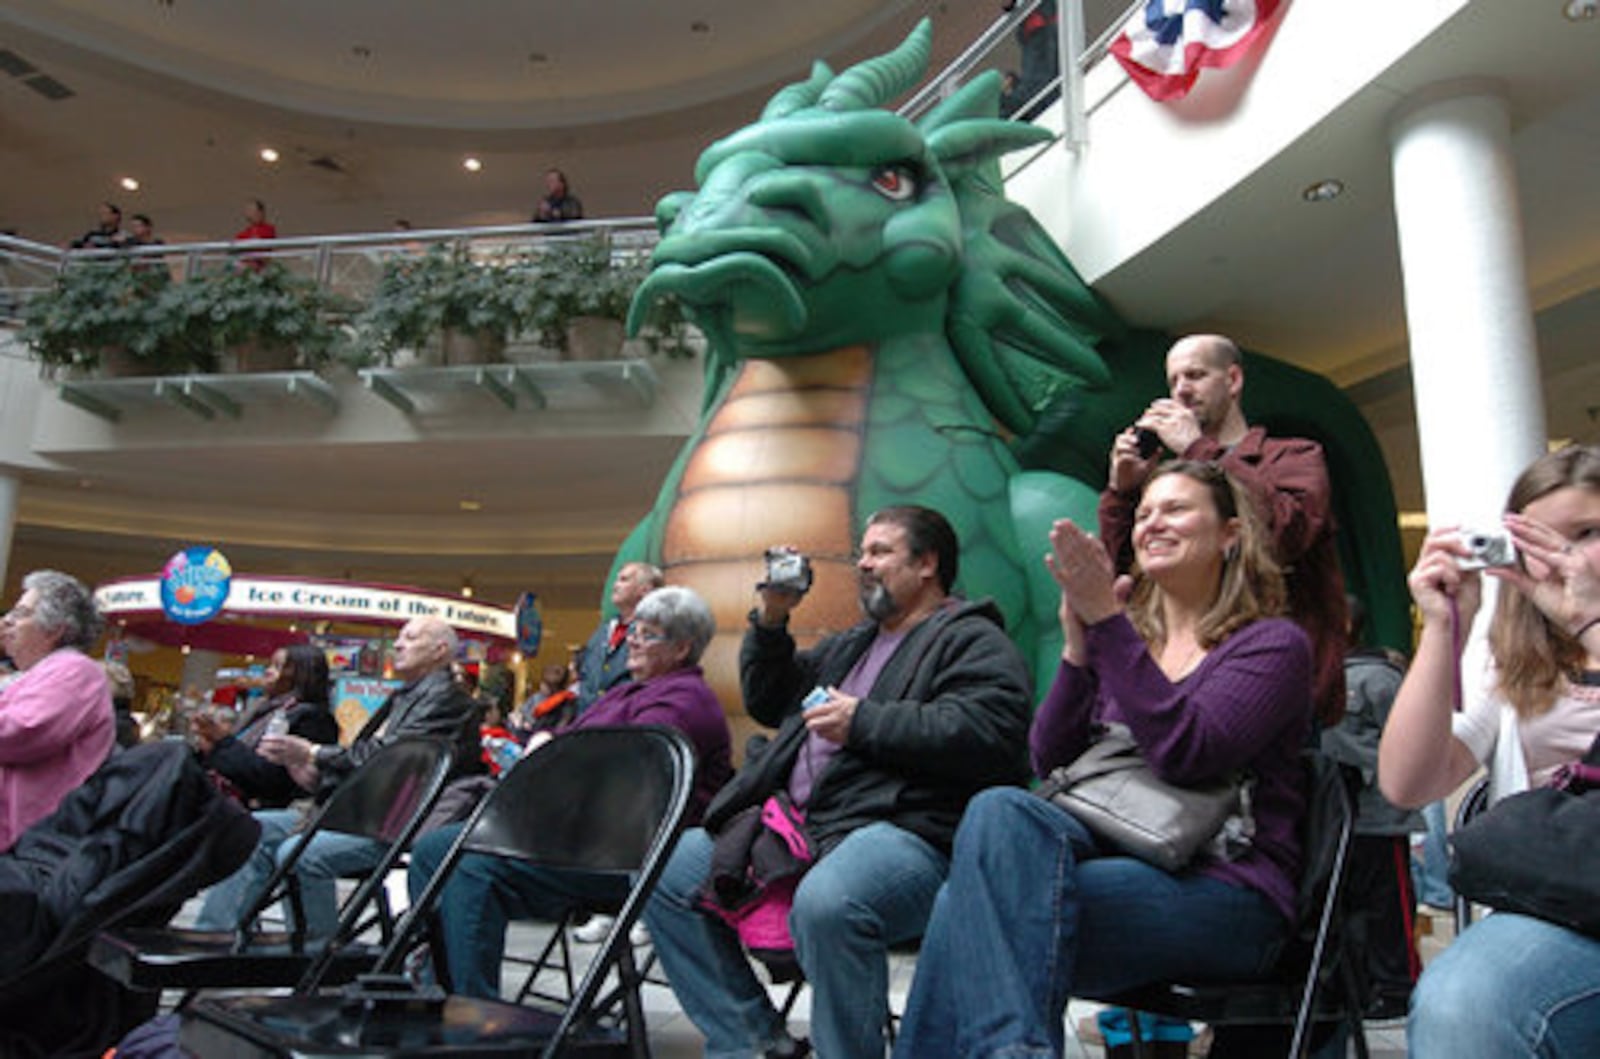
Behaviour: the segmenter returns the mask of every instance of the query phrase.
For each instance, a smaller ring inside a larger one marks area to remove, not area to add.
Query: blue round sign
[[[542,638],[543,629],[542,618],[538,609],[536,593],[524,592],[517,602],[515,612],[517,635],[517,647],[526,657],[537,654]]]
[[[231,583],[231,566],[219,550],[205,547],[191,547],[174,554],[163,568],[160,581],[160,596],[163,610],[170,620],[183,624],[202,624],[220,612],[228,596]]]

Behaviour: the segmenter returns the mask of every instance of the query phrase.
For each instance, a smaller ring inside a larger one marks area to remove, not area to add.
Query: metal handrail
[[[240,255],[300,263],[323,286],[352,283],[351,269],[340,267],[345,258],[364,255],[369,262],[444,243],[470,250],[490,242],[493,253],[523,252],[541,244],[604,235],[611,241],[615,255],[631,257],[653,248],[658,237],[653,217],[627,217],[549,224],[526,224],[284,237],[268,241],[212,241],[114,249],[65,250],[13,236],[0,235],[0,320],[16,316],[29,297],[48,288],[55,273],[79,263],[131,259],[159,259],[170,265],[177,262],[179,277],[194,274],[215,262],[236,260]],[[898,112],[911,120],[923,115],[980,67],[1036,8],[1041,0],[1018,0],[1014,8],[998,16],[974,41],[899,107]],[[1105,58],[1110,43],[1125,23],[1144,3],[1135,0],[1078,56],[1075,65],[1081,74]],[[1065,105],[1075,105],[1062,90],[1063,78],[1059,75],[1017,111],[1029,115],[1053,92],[1061,92]]]

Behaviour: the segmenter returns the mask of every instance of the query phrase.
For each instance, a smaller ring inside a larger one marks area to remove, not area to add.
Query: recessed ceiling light
[[[119,184],[124,190],[131,192],[135,192],[139,190],[140,184],[138,180],[129,176],[125,176],[120,179]]]
[[[1330,201],[1340,196],[1345,188],[1341,180],[1329,178],[1319,181],[1308,186],[1301,192],[1303,200],[1314,203]]]
[[[469,156],[462,161],[463,168],[470,172],[476,173],[482,170],[484,164],[477,157]]]
[[[461,499],[458,503],[459,509],[464,512],[473,512],[481,510],[482,506],[482,502],[475,499]]]
[[[270,164],[275,163],[279,160],[280,156],[279,152],[275,149],[270,147],[264,147],[259,152],[259,156],[262,161]]]
[[[1582,21],[1595,19],[1600,13],[1600,0],[1570,0],[1564,5],[1563,12],[1564,16],[1570,21]]]

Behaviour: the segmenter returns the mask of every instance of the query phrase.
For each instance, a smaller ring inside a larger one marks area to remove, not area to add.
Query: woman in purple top
[[[1134,523],[1135,579],[1117,581],[1100,543],[1067,521],[1055,522],[1047,564],[1061,588],[1062,666],[1034,721],[1029,739],[1038,775],[1075,759],[1089,744],[1095,722],[1126,724],[1156,773],[1175,783],[1201,782],[1245,768],[1256,777],[1254,845],[1233,862],[1203,860],[1173,874],[1101,846],[1068,812],[1022,790],[993,788],[971,801],[957,835],[951,869],[925,938],[896,1056],[1057,1056],[1063,1052],[1063,1009],[1073,993],[1101,995],[1179,976],[1234,978],[1264,973],[1291,918],[1301,857],[1293,825],[1306,804],[1298,756],[1311,724],[1312,651],[1300,628],[1282,617],[1283,585],[1247,496],[1214,464],[1175,460],[1159,469],[1146,485]]]
[[[659,725],[677,728],[688,737],[696,752],[696,778],[688,814],[697,823],[711,797],[731,775],[730,733],[722,707],[703,677],[698,661],[715,632],[715,620],[706,602],[691,589],[668,585],[650,592],[638,605],[628,631],[628,665],[633,681],[610,689],[564,731],[596,726]],[[438,909],[448,971],[456,993],[487,999],[498,998],[506,927],[512,919],[557,920],[571,908],[605,909],[620,903],[626,892],[611,879],[541,868],[482,854],[465,854],[441,894]],[[455,824],[428,833],[414,845],[407,877],[414,901],[440,865],[463,825]],[[530,750],[559,735],[539,732],[529,741]]]

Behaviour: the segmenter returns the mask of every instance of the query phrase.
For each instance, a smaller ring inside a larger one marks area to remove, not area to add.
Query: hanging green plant
[[[72,262],[59,273],[52,287],[28,300],[19,336],[39,360],[50,367],[119,374],[159,374],[185,372],[200,366],[175,325],[162,311],[162,300],[172,285],[166,267],[156,262],[116,259]]]

